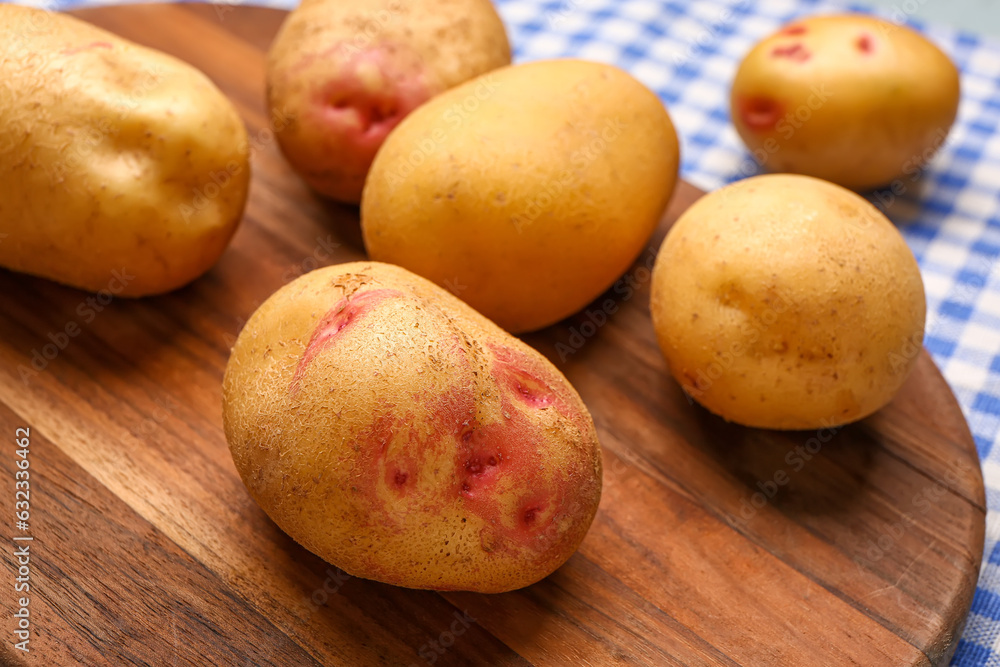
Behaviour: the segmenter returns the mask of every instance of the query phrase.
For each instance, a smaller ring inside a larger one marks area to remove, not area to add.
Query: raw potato
[[[489,0],[305,0],[289,16],[271,47],[267,63],[268,104],[277,117],[289,117],[291,121],[276,128],[279,143],[288,161],[311,187],[325,196],[357,204],[374,155],[390,131],[414,108],[440,93],[478,75],[510,63],[510,48],[503,24]]]
[[[242,216],[249,180],[247,131],[232,105],[204,75],[171,56],[139,46],[68,16],[6,4],[0,6],[0,199],[0,257],[0,266],[92,291],[107,290],[121,296],[141,296],[169,291],[188,283],[210,268],[226,247]]]
[[[364,193],[361,210],[364,243],[372,259],[398,264],[445,287],[511,333],[543,328],[583,308],[617,280],[641,252],[663,214],[676,181],[679,158],[677,136],[666,109],[656,95],[624,71],[608,65],[576,60],[554,60],[518,65],[499,70],[445,93],[414,112],[390,136],[376,158]]]
[[[959,73],[949,58],[932,43],[911,29],[863,15],[816,16],[795,21],[756,45],[740,65],[732,87],[731,112],[736,129],[757,160],[769,171],[799,173],[822,178],[856,190],[866,190],[886,185],[898,178],[916,179],[922,167],[944,143],[957,112],[959,100]]]
[[[767,175],[741,181],[705,196],[688,209],[670,230],[657,258],[652,281],[651,308],[655,330],[672,375],[694,399],[719,416],[744,425],[780,429],[814,429],[860,420],[889,402],[906,379],[921,349],[926,305],[917,262],[897,229],[873,206],[854,193],[830,183],[805,176]]]
[[[595,515],[601,491],[601,452],[590,415],[571,385],[545,358],[433,284],[396,266],[360,261],[316,270],[280,289],[254,313],[236,342],[224,378],[224,424],[234,461],[252,497],[278,525],[303,546],[352,575],[413,588],[499,592],[527,586],[554,571],[577,549]]]

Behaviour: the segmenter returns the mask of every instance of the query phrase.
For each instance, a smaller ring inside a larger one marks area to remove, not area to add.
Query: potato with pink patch
[[[252,497],[278,525],[303,546],[352,575],[412,588],[501,592],[526,586],[553,572],[577,550],[596,513],[601,491],[601,454],[592,419],[573,387],[544,357],[441,288],[401,268],[373,262],[360,262],[317,269],[280,289],[255,312],[239,336],[226,369],[223,390],[224,425],[234,462]]]
[[[756,159],[766,171],[799,173],[828,180],[857,191],[890,185],[896,190],[919,177],[922,168],[943,144],[957,113],[960,92],[959,73],[949,57],[930,41],[908,28],[864,15],[814,16],[793,22],[758,43],[740,64],[731,90],[731,113],[736,129]]]
[[[304,0],[284,23],[269,52],[267,66],[267,99],[271,111],[290,120],[277,128],[277,137],[284,155],[304,180],[319,193],[341,201],[358,203],[371,161],[387,135],[408,113],[432,97],[467,80],[511,63],[510,47],[503,24],[489,0],[382,0],[374,2],[335,0]]]

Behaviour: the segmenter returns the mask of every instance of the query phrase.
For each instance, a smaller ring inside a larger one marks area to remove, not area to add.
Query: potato
[[[914,178],[943,143],[956,116],[959,100],[959,75],[955,66],[939,48],[912,30],[864,15],[815,16],[793,22],[756,45],[741,63],[731,90],[731,116],[738,132],[755,157],[768,171],[800,173],[822,178],[856,190],[866,190],[885,185],[902,176]]]
[[[279,289],[253,314],[236,343],[224,374],[224,426],[234,461],[252,497],[278,525],[303,546],[352,575],[413,588],[499,592],[526,586],[553,572],[577,549],[595,515],[601,491],[601,450],[590,415],[571,385],[545,358],[433,284],[396,266],[360,261],[316,270]]]
[[[364,193],[361,209],[364,243],[372,259],[398,264],[446,287],[511,333],[540,329],[576,312],[606,290],[635,260],[662,217],[676,180],[679,160],[677,137],[667,111],[656,95],[627,73],[612,66],[577,60],[554,60],[511,66],[444,93],[413,113],[392,133],[375,159]]]
[[[743,425],[779,429],[809,429],[832,426],[861,419],[888,403],[908,376],[921,348],[925,315],[924,289],[916,261],[899,232],[877,209],[856,194],[828,182],[804,176],[768,175],[743,180],[707,195],[690,207],[669,231],[654,265],[651,300],[652,321],[671,373],[687,393],[712,412]]]
[[[0,5],[0,160],[0,266],[92,291],[108,290],[120,296],[141,296],[169,291],[190,282],[210,268],[224,251],[242,216],[249,180],[247,133],[233,106],[203,74],[170,56],[134,44],[68,16],[11,5]]]
[[[269,107],[292,120],[278,128],[277,137],[287,159],[304,180],[320,194],[345,202],[358,203],[372,159],[388,134],[407,114],[433,96],[478,75],[510,63],[510,48],[503,24],[489,0],[305,0],[289,15],[269,51],[267,67],[267,95]]]

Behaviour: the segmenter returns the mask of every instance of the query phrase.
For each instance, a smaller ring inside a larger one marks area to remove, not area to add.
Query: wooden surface
[[[6,508],[14,501],[14,429],[31,427],[31,642],[29,655],[12,649],[12,547],[3,547],[3,664],[47,665],[466,665],[744,664],[875,665],[938,664],[950,655],[971,601],[983,548],[985,499],[975,448],[958,406],[926,352],[898,398],[879,414],[835,434],[758,432],[727,424],[689,403],[665,370],[647,313],[648,275],[641,267],[630,272],[634,293],[608,292],[620,309],[592,335],[578,339],[582,316],[526,338],[564,370],[592,411],[604,449],[605,485],[599,514],[580,550],[556,574],[525,590],[496,596],[412,591],[346,577],[292,542],[251,502],[231,463],[221,425],[220,383],[229,348],[246,317],[274,290],[306,269],[363,257],[355,209],[325,203],[312,196],[287,167],[265,131],[262,54],[282,17],[279,12],[218,6],[138,6],[81,11],[78,15],[129,38],[176,54],[205,71],[235,101],[256,140],[252,192],[245,222],[218,266],[197,283],[167,296],[135,301],[116,300],[88,320],[80,314],[88,295],[41,280],[0,271],[0,428],[8,445],[0,459]],[[24,383],[17,370],[71,321],[82,329],[37,376]],[[701,193],[682,183],[667,214],[670,221]],[[14,528],[9,516],[0,521],[0,538],[9,546]],[[807,461],[795,448],[820,447]],[[665,222],[650,243],[656,249],[669,223]],[[575,351],[559,359],[560,342]]]

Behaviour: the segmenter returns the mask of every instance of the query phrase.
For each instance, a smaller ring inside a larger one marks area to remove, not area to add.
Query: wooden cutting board
[[[896,401],[870,419],[838,431],[778,433],[731,426],[690,403],[666,373],[648,316],[648,262],[674,218],[702,193],[682,182],[665,220],[621,289],[605,294],[619,309],[597,328],[582,315],[525,339],[553,360],[575,385],[593,413],[604,450],[604,494],[596,520],[578,553],[548,579],[521,591],[498,595],[413,591],[347,577],[292,542],[250,501],[231,462],[222,430],[220,384],[230,345],[253,309],[281,285],[315,266],[363,258],[356,209],[323,202],[310,194],[282,160],[265,125],[263,53],[284,15],[275,11],[230,6],[144,6],[79,11],[79,16],[136,41],[170,52],[204,70],[236,102],[254,137],[254,178],[246,220],[219,264],[197,283],[164,297],[88,305],[88,294],[0,270],[0,425],[7,445],[0,459],[5,507],[13,509],[16,428],[30,427],[31,530],[17,531],[10,510],[0,523],[3,544],[3,664],[46,665],[527,665],[685,664],[886,665],[943,664],[952,653],[974,591],[984,540],[985,493],[973,440],[953,395],[925,352]],[[30,535],[30,654],[14,649],[14,536]],[[72,321],[82,329],[37,376],[23,382],[18,370]]]

